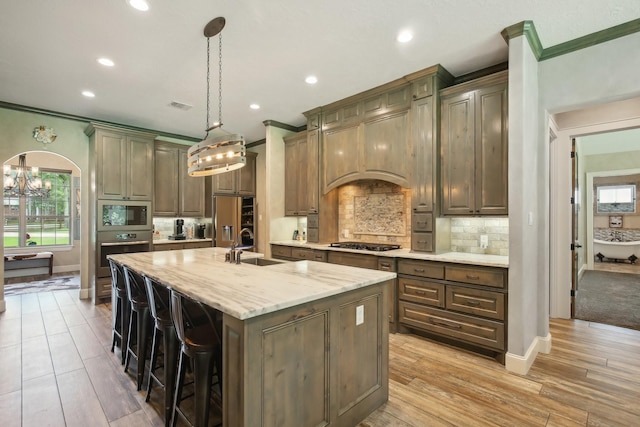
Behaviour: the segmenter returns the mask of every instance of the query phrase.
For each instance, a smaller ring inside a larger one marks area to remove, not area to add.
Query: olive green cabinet
[[[442,215],[508,215],[508,178],[507,71],[442,90],[441,168],[442,178]]]
[[[232,171],[219,174],[213,176],[213,195],[219,195],[256,196],[256,190],[255,176],[256,172],[256,160],[257,154],[252,152],[246,152],[246,163],[244,167]]]
[[[173,217],[177,216],[194,217],[203,217],[205,212],[204,177],[192,177],[188,175],[187,160],[187,146],[162,142],[156,142],[154,153],[155,172],[154,177],[155,182],[154,191],[154,216],[164,216]]]
[[[91,123],[84,132],[91,138],[92,146],[95,150],[96,166],[96,195],[98,199],[133,200],[152,200],[153,192],[153,162],[154,136],[146,133],[126,130],[114,127]]]

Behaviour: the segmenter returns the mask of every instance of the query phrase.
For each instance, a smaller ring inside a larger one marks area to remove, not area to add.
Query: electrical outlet
[[[364,323],[364,305],[360,305],[356,307],[356,325],[360,325]]]
[[[487,247],[488,249],[488,235],[484,234],[482,235],[480,235],[480,248],[486,249]]]
[[[345,238],[349,238],[350,233],[349,230],[350,229],[344,229],[343,231],[343,235]]]

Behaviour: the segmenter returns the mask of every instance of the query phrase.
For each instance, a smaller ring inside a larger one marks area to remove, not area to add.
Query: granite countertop
[[[508,268],[509,264],[509,260],[508,256],[479,254],[457,252],[449,252],[437,254],[417,252],[413,252],[409,249],[402,249],[386,251],[372,251],[353,249],[347,249],[331,247],[327,244],[319,244],[293,240],[287,240],[283,241],[274,241],[269,243],[272,244],[329,251],[347,252],[380,256],[386,257],[436,261],[454,263],[484,266]]]
[[[166,238],[159,238],[153,240],[153,244],[163,244],[176,243],[203,242],[212,241],[212,238],[207,238],[199,239],[197,238],[181,240],[173,240]]]
[[[396,278],[394,273],[309,261],[283,262],[275,265],[259,266],[242,263],[238,265],[223,262],[229,249],[214,247],[209,248],[111,255],[107,256],[120,264],[126,265],[134,270],[240,320],[246,319],[328,297]],[[242,254],[244,259],[263,258],[262,254],[247,252]]]

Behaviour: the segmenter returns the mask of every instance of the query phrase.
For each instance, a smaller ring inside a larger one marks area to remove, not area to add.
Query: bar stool
[[[144,281],[140,275],[123,265],[126,288],[131,310],[127,342],[127,347],[124,372],[127,372],[128,367],[131,356],[135,357],[137,361],[137,390],[141,389],[143,380],[147,347],[147,343],[150,317],[149,310],[149,306]],[[135,333],[135,340],[132,340],[132,334],[134,321],[136,326]],[[135,350],[132,345],[132,341],[135,341]]]
[[[121,266],[110,259],[109,261],[112,279],[112,341],[111,352],[114,352],[115,345],[118,341],[121,351],[121,364],[124,364],[126,355],[128,333],[128,329],[130,314],[130,304],[128,300],[124,274]]]
[[[165,416],[165,426],[170,426],[173,409],[173,400],[175,388],[176,372],[179,349],[179,342],[170,312],[170,305],[171,295],[169,289],[148,277],[144,276],[145,285],[151,314],[155,324],[153,334],[147,390],[146,401],[149,401],[153,384],[158,384],[163,388],[164,394]],[[155,373],[157,367],[158,352],[160,345],[159,334],[162,334],[163,352],[163,366],[164,375],[161,380]]]
[[[173,406],[172,426],[176,425],[178,415],[190,425],[199,427],[208,425],[212,380],[215,365],[218,381],[222,390],[221,342],[219,328],[215,320],[216,316],[212,309],[208,309],[205,305],[171,289],[171,314],[181,348],[178,365],[178,375]],[[195,423],[191,423],[179,406],[182,399],[182,389],[184,385],[187,362],[186,358],[193,361]],[[206,319],[204,323],[193,323],[194,318],[201,318]]]

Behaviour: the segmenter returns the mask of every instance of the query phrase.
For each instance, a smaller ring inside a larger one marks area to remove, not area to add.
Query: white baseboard
[[[526,375],[534,361],[538,353],[549,353],[551,349],[551,335],[550,333],[545,337],[536,337],[532,342],[524,356],[516,355],[508,352],[505,357],[505,368],[511,372],[522,375]]]
[[[581,279],[584,273],[587,269],[587,265],[585,264],[583,264],[579,270],[578,273],[578,279]]]
[[[81,288],[79,294],[79,298],[82,299],[90,299],[91,297],[91,288]]]

